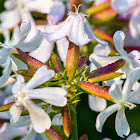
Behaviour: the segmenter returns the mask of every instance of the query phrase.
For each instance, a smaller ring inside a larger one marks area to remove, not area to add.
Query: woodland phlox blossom
[[[116,61],[120,59],[125,59],[126,61],[126,63],[122,69],[124,72],[125,70],[127,74],[133,69],[140,66],[140,62],[139,57],[140,59],[140,55],[139,51],[134,50],[128,54],[124,49],[124,44],[125,34],[121,31],[116,31],[113,37],[114,42],[116,50],[118,51],[120,56],[114,56],[112,57],[108,56],[110,57],[103,55],[98,55],[94,53],[93,53],[90,55],[89,60],[95,65],[97,66],[95,67],[101,67],[107,65]]]
[[[45,28],[46,35],[46,39],[51,42],[55,41],[64,37],[67,36],[69,40],[78,46],[82,46],[88,43],[90,42],[88,41],[96,40],[99,44],[103,45],[103,46],[108,44],[108,43],[102,40],[95,35],[90,25],[85,17],[87,16],[89,16],[83,13],[78,13],[78,11],[80,6],[79,4],[78,9],[75,5],[75,12],[70,12],[69,11],[68,16],[65,21],[57,25],[47,25]]]
[[[125,115],[125,108],[127,108],[127,106],[130,110],[137,106],[134,104],[140,104],[140,88],[139,88],[136,90],[131,92],[132,87],[134,83],[138,80],[139,80],[140,76],[140,67],[139,67],[137,68],[136,68],[130,72],[124,84],[123,89],[122,88],[123,81],[118,81],[112,84],[112,85],[109,90],[109,94],[111,95],[115,102],[115,104],[108,107],[102,112],[97,116],[96,123],[96,127],[97,131],[101,132],[102,130],[102,128],[107,118],[112,114],[117,111],[115,122],[115,129],[118,135],[121,137],[127,136],[129,134],[130,130],[129,123],[128,125],[127,119]]]
[[[43,38],[43,36],[41,32],[39,30],[38,33],[28,42],[24,42],[24,41],[29,33],[31,28],[31,26],[30,22],[24,22],[26,23],[22,23],[20,29],[20,35],[15,37],[16,38],[14,38],[7,44],[5,44],[1,43],[0,46],[3,48],[0,51],[0,65],[6,63],[6,65],[4,73],[0,78],[0,86],[4,85],[8,79],[10,75],[12,66],[11,58],[15,62],[18,68],[19,69],[23,69],[23,65],[22,65],[21,61],[13,56],[12,53],[17,53],[16,49],[14,48],[18,48],[24,52],[31,52],[37,49],[41,43]]]
[[[140,15],[140,0],[122,0],[124,1],[120,0],[112,0],[111,5],[112,5],[112,9],[113,8],[124,17],[126,17],[128,20],[128,17],[130,17],[129,26],[130,32],[133,38],[138,39],[140,39],[140,23],[139,19]]]
[[[67,93],[65,89],[58,87],[48,87],[36,89],[33,89],[36,87],[51,79],[54,75],[54,71],[52,70],[47,70],[46,66],[42,66],[41,68],[37,70],[33,77],[26,83],[25,84],[24,79],[21,75],[17,75],[17,81],[13,86],[12,91],[16,100],[15,101],[15,102],[10,109],[10,112],[12,116],[13,122],[16,122],[19,118],[21,114],[21,113],[24,109],[24,106],[28,111],[32,122],[33,128],[34,130],[39,133],[43,133],[45,130],[50,128],[51,124],[51,120],[47,113],[42,109],[36,105],[30,100],[33,99],[39,99],[43,101],[56,106],[61,106],[59,107],[65,106],[67,102],[67,98],[65,97]]]

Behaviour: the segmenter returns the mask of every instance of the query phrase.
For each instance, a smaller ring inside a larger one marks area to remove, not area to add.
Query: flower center
[[[71,5],[75,7],[75,13],[78,14],[80,7],[81,5],[82,7],[82,4],[78,5],[78,7],[75,6],[77,5],[72,4],[74,5]]]
[[[123,101],[120,103],[122,107],[123,104],[124,106],[129,108],[131,110],[135,108],[137,106],[134,104],[129,102]]]

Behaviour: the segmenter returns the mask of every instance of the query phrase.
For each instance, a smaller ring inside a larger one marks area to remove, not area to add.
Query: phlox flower
[[[124,72],[125,70],[127,74],[133,69],[140,66],[140,62],[139,57],[140,59],[140,53],[138,51],[134,50],[128,54],[124,49],[124,43],[125,35],[122,31],[118,31],[114,34],[113,38],[116,50],[119,52],[120,56],[116,56],[110,57],[103,55],[98,55],[94,53],[93,53],[90,55],[89,60],[97,67],[105,66],[116,61],[120,59],[125,59],[126,61],[126,63],[122,69]]]
[[[18,48],[24,52],[31,52],[37,49],[41,43],[43,38],[43,36],[41,32],[39,30],[38,33],[28,42],[24,42],[24,40],[25,40],[27,36],[30,31],[31,27],[31,24],[28,22],[24,22],[26,23],[22,23],[20,27],[20,35],[15,37],[14,35],[15,38],[11,39],[13,40],[7,44],[5,44],[1,43],[0,46],[3,48],[0,51],[0,65],[6,63],[6,67],[5,68],[4,73],[0,78],[0,86],[4,85],[8,79],[10,75],[11,71],[12,65],[11,59],[15,62],[18,68],[19,69],[23,69],[25,65],[26,64],[22,65],[24,64],[18,59],[13,56],[12,53],[16,53],[16,51],[15,47]]]
[[[140,15],[140,0],[122,0],[124,1],[120,0],[112,0],[112,4],[111,2],[112,8],[113,8],[124,17],[130,17],[129,27],[130,31],[131,34],[134,39],[139,39],[140,37],[140,23],[139,19]]]
[[[17,81],[14,85],[12,89],[13,94],[16,99],[15,104],[14,103],[10,109],[10,112],[12,116],[12,119],[14,123],[17,122],[21,114],[21,113],[24,109],[24,107],[28,110],[34,130],[39,133],[43,133],[45,130],[50,128],[51,124],[51,120],[47,113],[42,109],[36,105],[30,100],[33,99],[39,99],[43,101],[56,106],[61,106],[59,107],[65,106],[67,102],[67,98],[65,96],[67,93],[65,89],[58,87],[48,87],[36,89],[33,89],[36,87],[51,79],[54,75],[54,71],[52,70],[46,70],[48,69],[44,66],[41,67],[41,68],[37,70],[33,77],[26,83],[25,84],[24,79],[21,75],[17,75]]]
[[[87,16],[86,14],[82,13],[78,13],[78,11],[79,7],[74,9],[76,9],[76,12],[70,12],[69,11],[68,16],[65,21],[57,25],[47,25],[45,28],[46,35],[46,39],[51,42],[55,41],[64,37],[67,36],[69,40],[78,46],[82,46],[88,43],[90,42],[88,41],[96,40],[99,44],[103,45],[107,45],[108,43],[102,40],[95,35],[90,25],[85,17]]]
[[[55,24],[61,20],[64,15],[65,11],[65,8],[63,3],[58,1],[48,0],[7,0],[4,5],[6,9],[6,11],[2,12],[0,15],[0,19],[2,22],[1,24],[2,28],[8,28],[6,29],[12,28],[16,26],[21,22],[25,22],[29,20],[33,24],[35,24],[32,16],[30,12],[32,11],[36,11],[41,13],[48,14],[48,22],[51,24]]]
[[[127,136],[129,134],[130,130],[129,123],[128,125],[127,119],[125,113],[125,108],[133,109],[133,108],[137,106],[134,104],[140,104],[140,88],[139,88],[136,90],[131,92],[132,87],[134,83],[138,80],[139,80],[140,76],[140,67],[136,68],[130,72],[124,84],[123,89],[122,88],[123,81],[118,81],[113,83],[109,90],[109,94],[111,95],[115,102],[115,104],[108,107],[102,112],[97,116],[96,123],[96,127],[97,131],[101,132],[102,130],[102,128],[107,118],[112,114],[117,111],[115,122],[115,129],[118,135],[121,137]]]

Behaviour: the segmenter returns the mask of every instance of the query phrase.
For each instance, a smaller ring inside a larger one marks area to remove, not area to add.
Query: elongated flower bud
[[[97,69],[92,71],[88,76],[88,78],[96,77],[101,75],[109,73],[114,72],[121,68],[122,67],[126,64],[126,61],[123,59],[121,59],[114,62],[115,63],[108,64],[108,65]]]
[[[45,133],[50,140],[64,140],[64,138],[57,132],[52,128],[50,126],[50,129],[45,131],[44,133]]]
[[[16,49],[18,52],[18,54],[13,54],[13,55],[22,61],[26,64],[27,64],[29,68],[37,70],[38,69],[42,66],[45,65],[46,66],[48,70],[52,70],[50,67],[38,60],[28,55],[28,53],[22,52],[20,49],[16,48]]]
[[[110,95],[108,90],[101,87],[92,83],[91,83],[84,81],[80,81],[82,82],[78,82],[80,83],[78,84],[80,88],[89,93],[94,95],[105,99],[110,101],[115,102],[111,96]]]
[[[79,140],[88,140],[88,136],[85,134],[81,136]]]
[[[111,1],[109,0],[107,1],[106,1],[100,4],[92,6],[93,7],[88,8],[85,12],[87,14],[94,14],[99,12],[110,7],[111,7]]]
[[[67,105],[63,107],[63,129],[66,136],[69,137],[70,133],[70,120],[69,109]]]
[[[58,73],[62,72],[62,67],[59,59],[57,55],[56,54],[52,54],[52,61],[55,68]]]
[[[73,43],[71,41],[69,44],[67,55],[66,62],[67,76],[71,78],[73,77],[75,73],[78,66],[79,58],[79,46],[77,46]]]
[[[85,55],[81,55],[83,56],[80,56],[78,65],[78,69],[80,69],[87,61],[87,56]]]

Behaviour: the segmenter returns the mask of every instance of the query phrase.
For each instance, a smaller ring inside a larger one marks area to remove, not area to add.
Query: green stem
[[[77,122],[76,109],[76,107],[74,103],[73,105],[71,105],[73,109],[70,109],[71,121],[71,130],[72,140],[78,140],[78,135]]]

